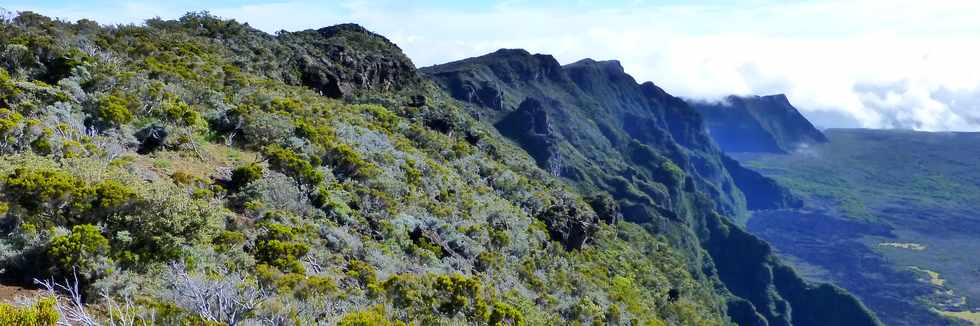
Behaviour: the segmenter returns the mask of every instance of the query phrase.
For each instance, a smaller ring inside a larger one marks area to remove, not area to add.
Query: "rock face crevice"
[[[530,153],[541,167],[551,170],[556,157],[561,165],[556,174],[586,193],[607,192],[624,220],[641,224],[671,240],[676,247],[686,251],[691,271],[718,283],[730,317],[739,325],[876,325],[878,320],[847,292],[807,284],[775,257],[767,244],[740,228],[732,221],[752,209],[798,207],[799,201],[776,183],[743,167],[726,156],[711,138],[700,113],[684,101],[669,94],[652,83],[638,83],[615,61],[597,61],[589,59],[562,66],[552,57],[519,50],[501,50],[487,55],[422,69],[423,74],[461,101],[469,103],[470,109]],[[812,303],[806,296],[818,292],[827,304]],[[849,315],[835,315],[838,307]]]
[[[553,175],[560,176],[561,160],[558,145],[558,138],[550,122],[548,113],[538,100],[531,98],[522,101],[519,107],[501,120],[496,126],[504,135],[517,141],[537,162],[539,166],[544,167]]]

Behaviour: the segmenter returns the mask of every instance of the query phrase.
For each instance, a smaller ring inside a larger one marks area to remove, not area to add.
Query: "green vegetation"
[[[64,22],[22,12],[16,18],[0,21],[0,209],[0,270],[4,279],[27,287],[33,279],[78,280],[84,303],[95,319],[103,321],[110,306],[124,301],[136,324],[230,324],[251,323],[373,325],[444,324],[534,325],[549,324],[729,324],[722,297],[673,244],[637,225],[597,214],[577,192],[535,165],[527,153],[499,136],[430,82],[423,80],[397,47],[381,37],[349,24],[323,30],[269,35],[238,23],[195,12],[173,21],[153,19],[140,26],[100,26],[90,21]],[[50,301],[42,300],[32,309],[0,305],[0,315],[17,323],[51,324]],[[686,166],[663,165],[674,185],[683,183]],[[336,65],[301,60],[307,56],[340,62],[337,51],[357,62]],[[609,198],[596,204],[606,216],[620,214]],[[321,76],[337,76],[336,86]],[[669,301],[671,288],[681,292]]]
[[[116,126],[128,123],[132,121],[134,117],[128,106],[130,105],[129,101],[122,97],[115,95],[104,95],[98,99],[98,107],[95,114],[96,118],[106,125],[111,126]]]
[[[232,171],[231,180],[229,185],[231,190],[239,190],[247,185],[260,180],[263,175],[263,167],[254,163],[250,163],[250,164],[239,167]]]
[[[109,252],[109,241],[101,235],[101,230],[92,225],[75,225],[68,235],[57,236],[51,239],[51,243],[47,253],[54,261],[54,266],[64,275],[69,275],[76,272],[89,279],[94,279],[104,266],[106,257]]]
[[[42,298],[30,306],[24,307],[19,307],[4,303],[0,303],[0,324],[7,325],[40,326],[50,326],[57,325],[60,317],[55,307],[55,298]]]
[[[257,238],[254,250],[254,254],[257,262],[271,265],[283,271],[304,274],[305,270],[299,260],[310,250],[307,245],[297,242],[295,238],[303,230],[278,224],[267,224],[261,227],[266,230]]]

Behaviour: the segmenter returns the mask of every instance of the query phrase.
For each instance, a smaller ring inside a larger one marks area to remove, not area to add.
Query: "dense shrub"
[[[0,68],[0,107],[7,107],[11,106],[11,101],[20,93],[20,89],[17,88],[6,69]]]
[[[472,321],[485,321],[489,314],[489,309],[482,283],[478,278],[465,276],[457,274],[447,275],[423,275],[399,274],[385,280],[382,284],[388,299],[392,301],[396,307],[413,311],[413,315],[422,317],[427,315],[429,311],[436,311],[446,316],[451,317],[460,314]]]
[[[4,303],[0,303],[0,324],[5,325],[38,326],[54,326],[59,322],[60,316],[55,307],[55,298],[43,298],[29,306],[19,307]]]
[[[24,119],[22,115],[18,113],[5,108],[0,108],[0,146],[0,150],[6,150],[6,147],[12,144],[16,144],[18,141],[17,137],[21,136],[22,123]]]
[[[322,172],[318,171],[308,158],[304,158],[292,150],[276,145],[271,145],[264,148],[263,153],[269,160],[270,166],[274,169],[283,173],[291,177],[299,183],[309,187],[314,186],[322,182],[324,176]]]
[[[102,216],[107,216],[125,210],[133,201],[137,199],[137,194],[134,190],[118,181],[109,179],[102,181],[94,186],[95,198],[92,206],[97,210],[95,213]]]
[[[262,226],[263,232],[256,241],[254,251],[254,255],[257,261],[261,263],[268,264],[284,272],[305,273],[305,269],[299,260],[309,251],[309,247],[305,244],[301,243],[297,240],[297,235],[301,233],[302,229],[274,223],[269,223]]]
[[[109,94],[110,95],[104,95],[99,98],[97,104],[97,108],[95,112],[95,117],[102,126],[109,127],[117,126],[131,122],[134,118],[133,114],[130,110],[130,101],[121,96]]]
[[[56,270],[63,275],[71,275],[76,272],[83,280],[94,280],[103,272],[108,261],[107,257],[110,250],[109,241],[101,234],[101,230],[94,225],[75,225],[69,234],[54,237],[48,250],[48,255],[51,259]]]
[[[351,312],[343,316],[337,326],[401,326],[406,324],[402,322],[394,322],[388,319],[385,310],[383,306],[375,306],[368,309]]]
[[[492,326],[521,326],[525,325],[524,316],[518,309],[508,304],[500,302],[496,302],[493,306],[491,314],[490,313],[488,324]]]
[[[237,168],[232,171],[231,180],[229,186],[230,190],[237,191],[246,185],[261,179],[263,174],[263,169],[261,165],[254,163],[244,165]]]
[[[90,198],[94,195],[94,191],[82,180],[66,172],[60,170],[47,168],[18,168],[6,178],[4,186],[4,195],[9,202],[16,204],[18,208],[23,209],[25,214],[19,215],[24,221],[44,227],[51,226],[55,224],[62,225],[77,221],[85,211],[91,208]]]
[[[175,98],[171,98],[162,103],[161,111],[166,119],[179,125],[190,126],[198,124],[200,120],[200,114],[187,103]]]

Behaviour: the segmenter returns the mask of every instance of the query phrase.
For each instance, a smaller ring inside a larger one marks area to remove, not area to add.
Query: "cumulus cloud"
[[[69,18],[90,17],[114,23],[153,15],[171,19],[188,10],[209,10],[221,16],[237,19],[269,32],[321,27],[342,22],[357,22],[394,40],[420,67],[480,55],[504,47],[552,54],[565,64],[587,57],[620,60],[628,72],[639,80],[650,80],[678,96],[700,99],[717,99],[729,94],[786,94],[803,113],[820,127],[855,127],[974,131],[980,130],[980,36],[980,22],[974,17],[980,6],[976,1],[923,1],[892,0],[756,1],[735,5],[720,5],[703,2],[659,3],[636,0],[611,5],[606,2],[547,2],[511,1],[496,3],[427,3],[386,0],[374,1],[239,1],[203,5],[185,0],[170,2],[110,2],[120,13],[106,14],[105,8],[67,9],[55,5],[37,8],[39,12]],[[32,9],[30,3],[14,10]]]

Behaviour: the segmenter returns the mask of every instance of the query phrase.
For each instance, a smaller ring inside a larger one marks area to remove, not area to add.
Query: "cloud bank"
[[[401,46],[420,67],[488,53],[499,48],[524,48],[534,52],[552,54],[565,64],[584,58],[620,60],[628,72],[641,81],[650,80],[678,96],[701,99],[716,99],[729,94],[784,94],[819,127],[903,128],[934,131],[980,131],[980,21],[974,18],[980,4],[974,1],[780,1],[753,1],[737,5],[719,5],[696,1],[676,2],[622,1],[618,3],[580,1],[572,3],[511,1],[494,3],[424,3],[399,1],[267,2],[230,1],[204,5],[183,0],[168,2],[106,2],[92,7],[85,4],[29,3],[7,7],[11,10],[31,10],[68,19],[89,18],[111,23],[137,22],[146,17],[174,18],[189,10],[208,10],[222,17],[233,18],[269,32],[315,28],[343,22],[356,22],[385,35]]]

